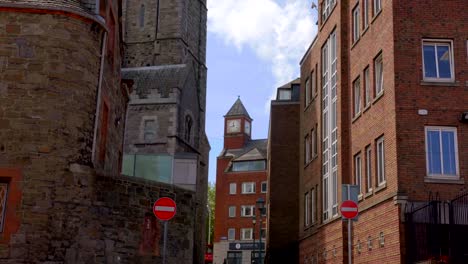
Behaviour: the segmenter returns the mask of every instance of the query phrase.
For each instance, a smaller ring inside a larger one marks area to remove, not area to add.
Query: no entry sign
[[[340,211],[341,211],[343,218],[350,219],[351,219],[355,218],[358,214],[358,206],[355,202],[350,200],[345,200],[347,201],[343,201],[343,202],[341,205]]]
[[[160,198],[154,203],[153,210],[154,214],[159,220],[166,221],[171,219],[175,216],[176,212],[176,205],[175,201],[167,197],[162,197],[164,198]]]

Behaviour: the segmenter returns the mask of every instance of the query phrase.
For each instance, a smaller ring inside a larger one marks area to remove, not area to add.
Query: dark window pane
[[[456,165],[454,141],[454,133],[449,131],[443,131],[442,134],[442,140],[443,162],[444,166],[443,171],[443,173],[447,175],[456,175]]]
[[[450,58],[451,58],[448,46],[437,46],[437,54],[439,70],[439,77],[442,78],[451,78]]]
[[[435,59],[435,47],[431,45],[424,45],[424,65],[425,77],[437,78],[436,64]]]

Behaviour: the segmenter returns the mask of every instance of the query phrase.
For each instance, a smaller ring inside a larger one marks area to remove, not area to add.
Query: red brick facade
[[[468,30],[466,26],[468,18],[459,14],[467,2],[461,0],[435,3],[424,1],[381,1],[381,10],[375,10],[377,1],[371,0],[336,1],[325,21],[320,14],[318,34],[301,63],[301,107],[300,164],[304,166],[300,174],[300,263],[347,263],[347,223],[341,221],[339,214],[327,220],[323,219],[322,146],[323,134],[319,133],[318,155],[309,162],[304,161],[305,137],[314,127],[323,132],[322,49],[333,30],[337,35],[337,81],[338,165],[338,201],[341,202],[341,183],[360,184],[355,177],[360,169],[362,190],[359,200],[360,215],[358,221],[353,223],[353,238],[352,251],[353,263],[406,263],[404,220],[405,206],[428,200],[430,193],[442,200],[450,200],[466,189],[468,173],[468,150],[463,144],[468,138],[468,124],[461,121],[462,112],[468,112],[468,73]],[[428,171],[426,131],[429,127],[449,127],[455,134],[457,176],[443,178],[430,175]],[[428,81],[424,77],[423,40],[447,44],[453,57],[453,81]],[[304,195],[314,189],[317,194],[315,215],[309,216],[317,221],[307,226],[305,222]],[[313,95],[310,105],[305,105],[305,82],[316,74],[317,95]],[[353,13],[359,7],[359,27],[358,38],[352,38],[355,31]],[[383,86],[382,92],[378,92],[380,60],[382,58]],[[383,174],[377,157],[383,145]],[[364,2],[368,3],[368,24],[364,23]],[[323,11],[325,1],[319,1],[319,14]],[[369,100],[366,99],[366,83],[369,88]],[[355,106],[355,97],[360,101],[360,107]],[[367,172],[369,162],[370,178]],[[370,158],[368,163],[367,152]]]

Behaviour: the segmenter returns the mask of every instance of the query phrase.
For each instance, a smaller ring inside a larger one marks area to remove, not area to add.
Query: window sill
[[[304,108],[304,112],[305,112],[309,109],[312,104],[312,101],[310,101]]]
[[[464,179],[457,179],[439,178],[426,176],[424,179],[425,184],[426,183],[430,183],[447,184],[461,184],[461,185],[465,184],[465,183]]]
[[[380,9],[378,13],[374,15],[371,21],[371,24],[373,24],[375,20],[379,17],[382,12],[383,9]]]
[[[331,9],[327,17],[324,21],[321,21],[321,27],[320,25],[319,31],[322,31],[322,29],[325,25],[327,21],[328,21],[332,14],[334,10],[337,5],[337,3],[335,3],[335,4]],[[323,17],[322,16],[321,12],[319,15],[318,13],[319,18]]]
[[[358,194],[358,201],[362,201],[364,197],[362,193]]]
[[[364,194],[364,198],[366,199],[371,196],[373,195],[373,190],[371,189],[370,188],[366,194]]]
[[[374,193],[375,194],[385,189],[386,189],[387,185],[386,182],[383,182],[382,184],[381,182],[377,188],[375,188]]]
[[[353,123],[357,120],[358,120],[362,113],[360,111],[358,114],[353,117],[352,122]]]
[[[445,86],[456,87],[460,86],[460,83],[458,82],[450,81],[452,80],[446,81],[430,81],[424,80],[420,82],[420,85],[427,86]]]
[[[369,29],[369,25],[366,25],[366,26],[363,30],[361,34],[361,38],[362,37],[366,34]]]
[[[352,45],[350,49],[350,50],[354,50],[353,49],[359,42],[360,38],[358,38],[358,39],[353,42],[355,43],[352,43]]]
[[[384,93],[383,89],[382,92],[381,92],[373,99],[372,104],[376,104],[377,102],[378,101],[383,97]]]

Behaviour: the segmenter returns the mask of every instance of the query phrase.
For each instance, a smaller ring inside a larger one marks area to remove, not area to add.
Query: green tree
[[[209,218],[207,222],[208,242],[212,244],[213,244],[214,232],[214,225],[215,205],[215,183],[208,182],[208,194],[207,205],[209,212]]]

